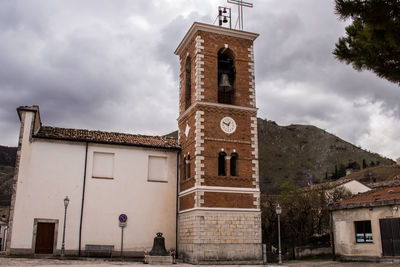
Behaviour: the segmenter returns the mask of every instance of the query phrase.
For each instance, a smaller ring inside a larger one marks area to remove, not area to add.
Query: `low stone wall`
[[[321,255],[331,254],[332,253],[332,249],[330,246],[326,247],[314,246],[304,246],[302,247],[296,247],[295,250],[295,258],[298,259],[306,257]]]

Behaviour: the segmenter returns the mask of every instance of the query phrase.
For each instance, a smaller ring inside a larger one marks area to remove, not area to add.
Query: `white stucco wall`
[[[337,255],[346,256],[357,256],[378,257],[382,257],[382,249],[379,219],[400,217],[400,210],[394,210],[392,206],[387,206],[385,207],[361,208],[353,209],[349,209],[333,211],[335,251]],[[366,220],[370,220],[371,224],[373,239],[373,243],[356,243],[355,228],[354,221],[364,221]]]
[[[128,223],[124,230],[124,251],[141,251],[145,248],[151,248],[155,234],[160,231],[164,233],[167,249],[175,249],[176,233],[176,176],[177,151],[172,151],[125,146],[89,144],[88,149],[85,198],[82,228],[82,252],[87,244],[114,245],[116,251],[120,249],[121,229],[118,224],[118,214],[125,213],[128,217]],[[58,228],[57,249],[61,249],[64,209],[63,200],[66,195],[70,198],[67,216],[65,244],[67,251],[77,251],[79,244],[78,240],[80,220],[85,157],[85,143],[54,141],[34,138],[32,142],[28,141],[31,121],[34,113],[27,112],[25,118],[24,136],[22,145],[12,230],[11,249],[32,249],[34,240],[33,232],[34,224],[34,219],[44,219],[59,220]],[[114,179],[104,179],[92,178],[92,161],[94,152],[103,152],[114,153]],[[148,170],[147,163],[149,155],[163,156],[167,158],[167,182],[148,182],[147,177]]]
[[[167,249],[175,248],[176,232],[176,167],[177,159],[176,152],[166,152],[142,148],[120,147],[105,145],[90,145],[88,152],[88,166],[92,166],[93,152],[102,152],[115,153],[114,160],[114,179],[104,179],[92,178],[92,168],[87,169],[86,195],[83,224],[82,246],[90,244],[114,245],[115,249],[120,249],[121,230],[118,223],[118,216],[123,213],[128,216],[128,221],[124,231],[124,250],[141,251],[152,247],[156,232],[164,233]],[[167,156],[168,172],[167,182],[156,182],[148,181],[148,156]]]
[[[356,194],[365,192],[371,190],[370,188],[361,183],[356,180],[352,180],[340,186],[342,187],[349,191],[354,195]]]
[[[60,143],[45,141],[47,142],[35,141],[31,144],[23,148],[18,180],[17,191],[14,214],[14,219],[12,231],[11,248],[32,248],[34,219],[59,219],[59,225],[57,243],[57,247],[60,248],[62,240],[62,231],[61,231],[64,214],[64,207],[63,200],[67,194],[71,201],[68,207],[66,243],[75,249],[77,245],[76,237],[78,236],[81,197],[82,195],[82,181],[84,166],[84,158],[85,146],[78,144],[73,144],[65,145]]]

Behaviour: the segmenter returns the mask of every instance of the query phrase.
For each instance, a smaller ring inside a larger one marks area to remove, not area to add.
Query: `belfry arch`
[[[232,50],[226,47],[223,47],[218,52],[218,103],[229,104],[235,104],[235,82],[236,74],[235,65],[234,54]]]

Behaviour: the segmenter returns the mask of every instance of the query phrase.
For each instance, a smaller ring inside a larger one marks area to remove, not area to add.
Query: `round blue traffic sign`
[[[126,222],[128,217],[127,216],[126,214],[123,214],[119,215],[119,222],[124,223]]]

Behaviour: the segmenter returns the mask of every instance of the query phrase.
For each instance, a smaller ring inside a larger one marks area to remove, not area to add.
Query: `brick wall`
[[[238,193],[209,192],[205,192],[203,197],[204,201],[204,207],[213,207],[234,208],[257,208],[254,205],[254,198],[252,194]]]
[[[185,195],[179,198],[179,211],[185,210],[188,209],[194,208],[195,202],[195,193],[191,193],[186,195]]]

